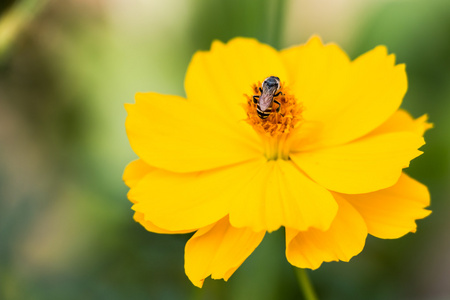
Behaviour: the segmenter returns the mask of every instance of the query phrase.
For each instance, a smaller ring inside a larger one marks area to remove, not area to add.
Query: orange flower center
[[[301,124],[303,107],[297,100],[283,82],[280,88],[275,94],[269,107],[264,112],[264,116],[261,112],[261,108],[258,105],[263,93],[261,92],[262,86],[261,82],[252,85],[254,95],[245,95],[248,101],[244,106],[247,116],[246,122],[252,126],[255,131],[259,133],[263,140],[265,145],[265,155],[270,160],[281,158],[282,159],[289,159],[289,149],[287,143],[290,133]],[[281,92],[278,96],[278,92]]]

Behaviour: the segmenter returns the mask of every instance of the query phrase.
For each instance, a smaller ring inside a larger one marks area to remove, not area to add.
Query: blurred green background
[[[348,263],[327,263],[310,274],[320,299],[450,299],[450,179],[449,164],[450,136],[450,1],[369,1],[347,0],[334,1],[166,0],[82,0],[51,1],[37,0],[14,1],[1,0],[0,9],[0,299],[302,299],[293,271],[284,256],[284,238],[282,232],[271,233],[228,282],[207,280],[202,290],[193,287],[183,272],[183,250],[189,235],[159,235],[148,232],[132,220],[131,206],[126,197],[127,189],[121,179],[124,166],[135,158],[126,138],[124,123],[126,115],[123,103],[132,103],[135,91],[147,91],[183,95],[183,80],[190,58],[197,49],[208,49],[213,39],[226,41],[235,36],[255,37],[280,49],[305,42],[313,33],[319,34],[325,42],[336,42],[353,58],[382,43],[397,56],[397,61],[407,65],[409,88],[403,106],[417,117],[427,112],[436,128],[426,134],[425,154],[413,161],[407,172],[431,189],[433,215],[419,222],[418,232],[396,240],[382,240],[369,237],[364,251]]]

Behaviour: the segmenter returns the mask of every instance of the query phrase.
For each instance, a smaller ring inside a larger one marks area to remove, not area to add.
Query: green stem
[[[297,279],[301,290],[306,300],[318,300],[306,270],[304,269],[294,267]]]
[[[277,4],[273,11],[274,13],[274,29],[272,32],[272,46],[273,46],[278,49],[281,47],[281,43],[283,36],[284,30],[285,16],[286,14],[287,0],[281,0],[277,1],[273,1]]]

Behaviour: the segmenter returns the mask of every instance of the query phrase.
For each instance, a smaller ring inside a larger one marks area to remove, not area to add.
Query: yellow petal
[[[187,243],[185,249],[185,271],[188,277],[195,286],[202,287],[205,278],[210,275],[214,279],[224,279],[226,282],[234,272],[255,249],[263,239],[265,232],[260,232],[256,233],[246,228],[238,228],[232,227],[229,222],[226,217],[214,224],[205,228],[199,229]]]
[[[143,160],[137,159],[128,164],[125,170],[123,175],[123,179],[127,185],[131,188],[133,187],[143,178],[150,172],[155,170],[155,169],[146,164]],[[194,230],[180,231],[169,231],[158,227],[149,221],[144,219],[144,214],[136,211],[133,217],[135,221],[140,223],[147,231],[158,233],[165,234],[188,233]],[[133,199],[132,203],[136,203]]]
[[[195,231],[195,229],[191,230],[187,230],[171,231],[160,228],[155,225],[151,222],[147,220],[145,220],[145,218],[144,214],[139,212],[135,212],[134,217],[133,217],[135,221],[140,223],[145,229],[151,232],[163,234],[179,234],[188,233],[194,231]]]
[[[277,51],[270,46],[259,43],[256,39],[240,38],[234,38],[226,44],[214,40],[210,51],[197,52],[192,59],[187,72],[185,82],[185,88],[188,99],[210,108],[218,113],[223,115],[225,119],[235,122],[244,120],[247,116],[242,106],[247,101],[244,94],[253,95],[252,85],[272,75],[277,76],[283,81],[287,80],[286,71]],[[247,130],[253,130],[247,124]]]
[[[249,189],[248,184],[262,166],[267,162],[263,159],[253,161],[214,170],[194,173],[175,173],[162,170],[156,170],[148,174],[128,193],[128,197],[136,203],[132,208],[137,212],[145,214],[145,219],[151,222],[158,227],[170,231],[190,230],[200,228],[216,222],[228,214],[231,201],[244,189]]]
[[[337,195],[336,200],[339,206],[339,210],[328,231],[321,231],[313,228],[306,231],[297,231],[286,227],[286,257],[291,264],[300,268],[317,269],[323,262],[338,261],[348,261],[354,256],[360,253],[364,246],[367,233],[367,229],[363,219],[359,214],[351,205]]]
[[[427,122],[428,118],[426,114],[414,120],[411,115],[403,109],[399,109],[385,122],[380,126],[367,135],[373,136],[390,132],[406,131],[414,133],[418,135],[423,136],[425,132],[429,129],[433,127],[433,124]]]
[[[423,138],[410,132],[396,132],[380,135],[367,137],[348,144],[314,151],[293,153],[289,155],[293,161],[315,181],[330,190],[348,194],[355,194],[372,192],[378,190],[394,185],[398,180],[401,174],[401,170],[409,165],[409,161],[421,154],[417,149],[424,144]]]
[[[152,168],[142,160],[140,158],[129,163],[125,169],[123,176],[123,179],[126,185],[131,188],[131,187],[136,185],[146,174],[152,170]]]
[[[433,124],[427,122],[428,118],[426,114],[416,119],[412,118],[410,114],[403,109],[399,109],[386,121],[378,127],[363,137],[374,136],[387,133],[407,131],[422,136],[429,129],[433,127]],[[291,149],[299,151],[317,148],[320,135],[322,128],[321,123],[305,121],[300,128],[299,127],[295,133],[294,141],[291,146]]]
[[[303,117],[308,124],[315,127],[308,138],[303,137],[308,143],[293,144],[297,150],[311,149],[346,143],[366,134],[387,120],[399,107],[407,88],[407,80],[403,65],[394,65],[394,55],[387,55],[386,47],[378,47],[351,62],[346,55],[337,45],[331,44],[324,46],[318,37],[313,37],[307,44],[285,50],[281,53],[293,82],[292,90],[296,96],[304,105]],[[304,136],[306,132],[298,132]]]
[[[290,162],[279,160],[277,161],[269,161],[252,179],[247,188],[240,191],[239,195],[233,198],[233,203],[230,212],[230,223],[236,227],[248,227],[257,232],[263,230],[270,232],[276,230],[281,226],[291,227],[300,230],[305,230],[312,226],[324,230],[328,229],[337,211],[337,205],[329,191],[309,179]]]
[[[398,182],[392,187],[375,192],[366,194],[354,195],[347,195],[341,194],[341,196],[351,203],[363,217],[367,225],[369,233],[377,237],[389,239],[398,238],[410,232],[415,232],[417,226],[415,220],[428,216],[431,212],[425,209],[430,203],[430,197],[427,187],[403,173]]]
[[[209,111],[180,97],[163,95],[152,93],[137,93],[135,105],[130,104],[126,105],[128,116],[126,120],[126,128],[130,143],[135,153],[149,165],[175,172],[192,172],[215,168],[245,161],[262,155],[260,141],[253,140],[242,134],[235,127],[224,124]]]

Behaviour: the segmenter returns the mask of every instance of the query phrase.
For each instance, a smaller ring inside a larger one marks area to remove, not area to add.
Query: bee
[[[266,119],[272,112],[272,107],[274,102],[278,105],[277,112],[279,112],[281,106],[280,102],[273,98],[281,95],[280,86],[280,79],[274,76],[270,76],[263,81],[262,85],[259,89],[262,95],[254,95],[252,99],[254,104],[257,104],[257,115],[262,119]]]

